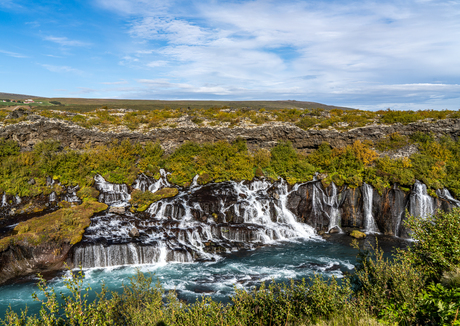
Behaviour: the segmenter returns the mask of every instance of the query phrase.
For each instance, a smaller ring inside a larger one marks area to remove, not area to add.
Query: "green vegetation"
[[[151,204],[164,198],[175,197],[178,193],[178,188],[164,188],[152,193],[149,191],[144,192],[136,189],[131,193],[131,198],[130,202],[132,206],[132,212],[136,211],[141,212],[145,211]]]
[[[317,275],[299,282],[264,284],[249,291],[236,289],[228,304],[223,304],[204,297],[192,304],[179,301],[174,291],[165,292],[160,283],[153,284],[153,277],[138,272],[123,289],[121,293],[109,293],[104,285],[94,302],[87,301],[89,288],[84,288],[84,277],[82,273],[71,274],[65,281],[70,292],[69,296],[62,296],[63,302],[59,303],[55,292],[42,278],[38,287],[44,295],[42,302],[35,293],[34,299],[43,303],[39,316],[28,316],[25,310],[20,315],[9,309],[3,321],[4,325],[237,325],[448,325],[460,325],[460,268],[458,259],[451,259],[452,250],[459,249],[459,244],[448,241],[430,241],[434,239],[460,238],[460,209],[456,208],[450,213],[440,213],[432,218],[433,227],[424,229],[415,218],[409,218],[409,225],[417,228],[413,234],[416,244],[408,251],[399,251],[390,259],[384,258],[381,250],[377,248],[358,252],[358,263],[353,274],[345,276],[339,283],[334,277],[327,279]],[[441,257],[447,258],[447,264],[430,264]],[[429,267],[435,266],[436,274],[430,268],[425,268],[426,261]],[[359,249],[356,239],[354,246]],[[449,227],[449,234],[444,233]]]
[[[247,102],[191,101],[140,101],[118,100],[66,99],[36,99],[35,103],[28,104],[34,114],[56,119],[69,121],[85,128],[91,128],[95,127],[101,130],[116,130],[123,128],[139,132],[146,132],[154,128],[175,128],[178,124],[177,118],[181,118],[185,121],[198,127],[211,126],[229,127],[244,126],[248,124],[257,125],[274,122],[281,122],[294,124],[303,129],[315,128],[320,129],[334,128],[343,131],[372,124],[388,124],[399,123],[406,124],[422,120],[429,121],[450,118],[460,118],[460,112],[447,110],[441,111],[428,110],[418,111],[396,111],[388,110],[374,112],[327,106],[317,103],[290,101],[279,101],[265,102],[261,101]],[[17,119],[5,119],[8,111],[0,110],[0,122],[11,124],[27,120],[27,116]],[[11,102],[0,102],[4,105],[11,105]]]
[[[222,142],[199,144],[190,142],[185,143],[170,154],[165,154],[159,143],[148,142],[143,145],[125,140],[119,143],[89,147],[82,151],[63,148],[57,141],[48,141],[37,143],[31,152],[21,152],[14,141],[0,139],[0,191],[10,195],[29,196],[33,197],[41,193],[49,194],[53,191],[60,191],[59,186],[55,185],[51,188],[46,185],[46,178],[50,176],[64,185],[78,185],[83,188],[93,186],[95,174],[101,174],[108,182],[132,184],[140,172],[155,178],[159,178],[159,169],[163,168],[170,172],[169,181],[180,186],[187,186],[198,173],[198,183],[219,182],[233,180],[249,180],[255,177],[264,176],[273,180],[283,176],[290,184],[312,180],[315,171],[327,176],[322,182],[326,185],[333,182],[339,186],[346,184],[352,188],[358,187],[365,181],[381,191],[395,183],[399,183],[403,189],[408,189],[418,178],[428,186],[430,193],[437,189],[447,187],[458,199],[460,195],[460,142],[446,137],[437,140],[430,135],[417,133],[409,137],[393,134],[376,144],[358,141],[342,148],[333,148],[325,142],[318,149],[309,154],[297,150],[288,142],[281,142],[270,150],[260,149],[253,152],[249,151],[244,140],[239,139],[232,143]],[[374,147],[384,150],[393,150],[401,148],[402,144],[413,144],[419,151],[407,157],[392,159],[387,156],[379,157]],[[84,197],[97,197],[88,194]]]
[[[37,246],[44,243],[54,243],[58,245],[65,243],[73,244],[78,243],[81,239],[85,229],[90,225],[90,218],[96,213],[107,209],[107,205],[96,201],[87,201],[76,207],[68,208],[64,208],[49,214],[40,217],[36,217],[21,223],[15,227],[14,232],[16,234],[0,239],[0,252],[6,250],[9,245],[16,245],[22,243]]]

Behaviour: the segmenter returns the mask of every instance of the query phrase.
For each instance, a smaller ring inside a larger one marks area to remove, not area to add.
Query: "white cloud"
[[[158,61],[153,61],[146,64],[149,67],[154,68],[159,67],[163,67],[167,65],[168,63],[167,61],[161,60],[156,60]]]
[[[47,64],[41,64],[44,68],[52,72],[61,73],[71,73],[80,75],[83,74],[83,71],[67,66],[59,66]]]
[[[156,14],[162,13],[166,12],[168,8],[172,5],[174,1],[168,0],[97,0],[96,3],[100,6],[107,9],[111,10],[124,15],[142,15],[155,13]]]
[[[186,8],[191,10],[185,14],[181,3],[169,1],[116,1],[100,0],[98,4],[124,14],[131,15],[129,32],[136,44],[142,43],[143,47],[125,55],[122,64],[157,68],[155,77],[146,69],[144,80],[138,81],[146,87],[138,91],[144,95],[182,97],[201,94],[213,97],[268,99],[291,98],[322,101],[333,104],[371,106],[377,103],[426,103],[460,97],[459,87],[460,63],[460,2],[422,1],[346,1],[342,2],[302,1],[279,2],[262,0],[226,2],[219,1],[189,2]]]
[[[103,82],[100,84],[111,85],[118,85],[127,84],[129,83],[125,80],[120,80],[122,81],[110,82]]]
[[[17,53],[4,50],[0,50],[0,53],[2,53],[9,56],[17,58],[28,58],[28,56],[21,54]]]
[[[75,46],[77,47],[88,46],[91,44],[89,43],[88,43],[76,40],[71,40],[66,37],[65,37],[45,36],[44,39],[48,41],[56,43],[62,46]]]

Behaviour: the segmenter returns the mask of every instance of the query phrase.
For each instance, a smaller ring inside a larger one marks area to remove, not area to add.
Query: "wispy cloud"
[[[66,46],[79,47],[92,45],[90,43],[84,42],[81,41],[68,39],[67,37],[59,37],[53,36],[49,35],[51,36],[45,36],[44,39],[48,41],[56,43],[62,46]]]
[[[47,64],[41,64],[44,68],[52,72],[61,73],[71,73],[79,75],[83,75],[83,71],[67,66],[59,66]]]
[[[137,15],[154,14],[158,14],[165,13],[171,6],[175,1],[173,0],[99,0],[95,1],[102,7],[125,15]]]
[[[129,83],[125,80],[120,80],[122,81],[108,82],[103,82],[100,84],[111,85],[120,85],[127,84]]]
[[[21,54],[17,53],[4,50],[0,50],[0,53],[13,57],[18,58],[28,58],[28,56]]]

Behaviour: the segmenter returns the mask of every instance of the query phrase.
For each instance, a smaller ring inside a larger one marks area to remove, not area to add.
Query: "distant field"
[[[291,101],[195,101],[191,100],[177,101],[149,100],[127,100],[105,99],[60,98],[36,98],[35,100],[47,102],[52,101],[57,101],[63,104],[66,110],[73,110],[85,112],[90,111],[105,106],[116,109],[124,108],[128,109],[141,110],[170,109],[207,109],[213,107],[246,108],[256,110],[263,108],[267,110],[277,109],[294,108],[314,109],[319,108],[327,110],[338,108],[344,110],[349,110],[352,108],[345,108],[336,106],[332,106],[313,102]]]
[[[0,107],[17,106],[28,106],[37,107],[44,106],[48,108],[53,105],[48,102],[46,101],[39,101],[43,103],[30,103],[26,104],[24,103],[8,102],[4,102],[0,101]]]

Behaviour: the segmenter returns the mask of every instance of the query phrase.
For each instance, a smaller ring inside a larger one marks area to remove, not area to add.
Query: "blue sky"
[[[48,1],[0,0],[0,91],[51,97],[121,98],[142,99],[301,100],[366,109],[460,109],[460,0],[330,1],[217,1],[134,0]]]

